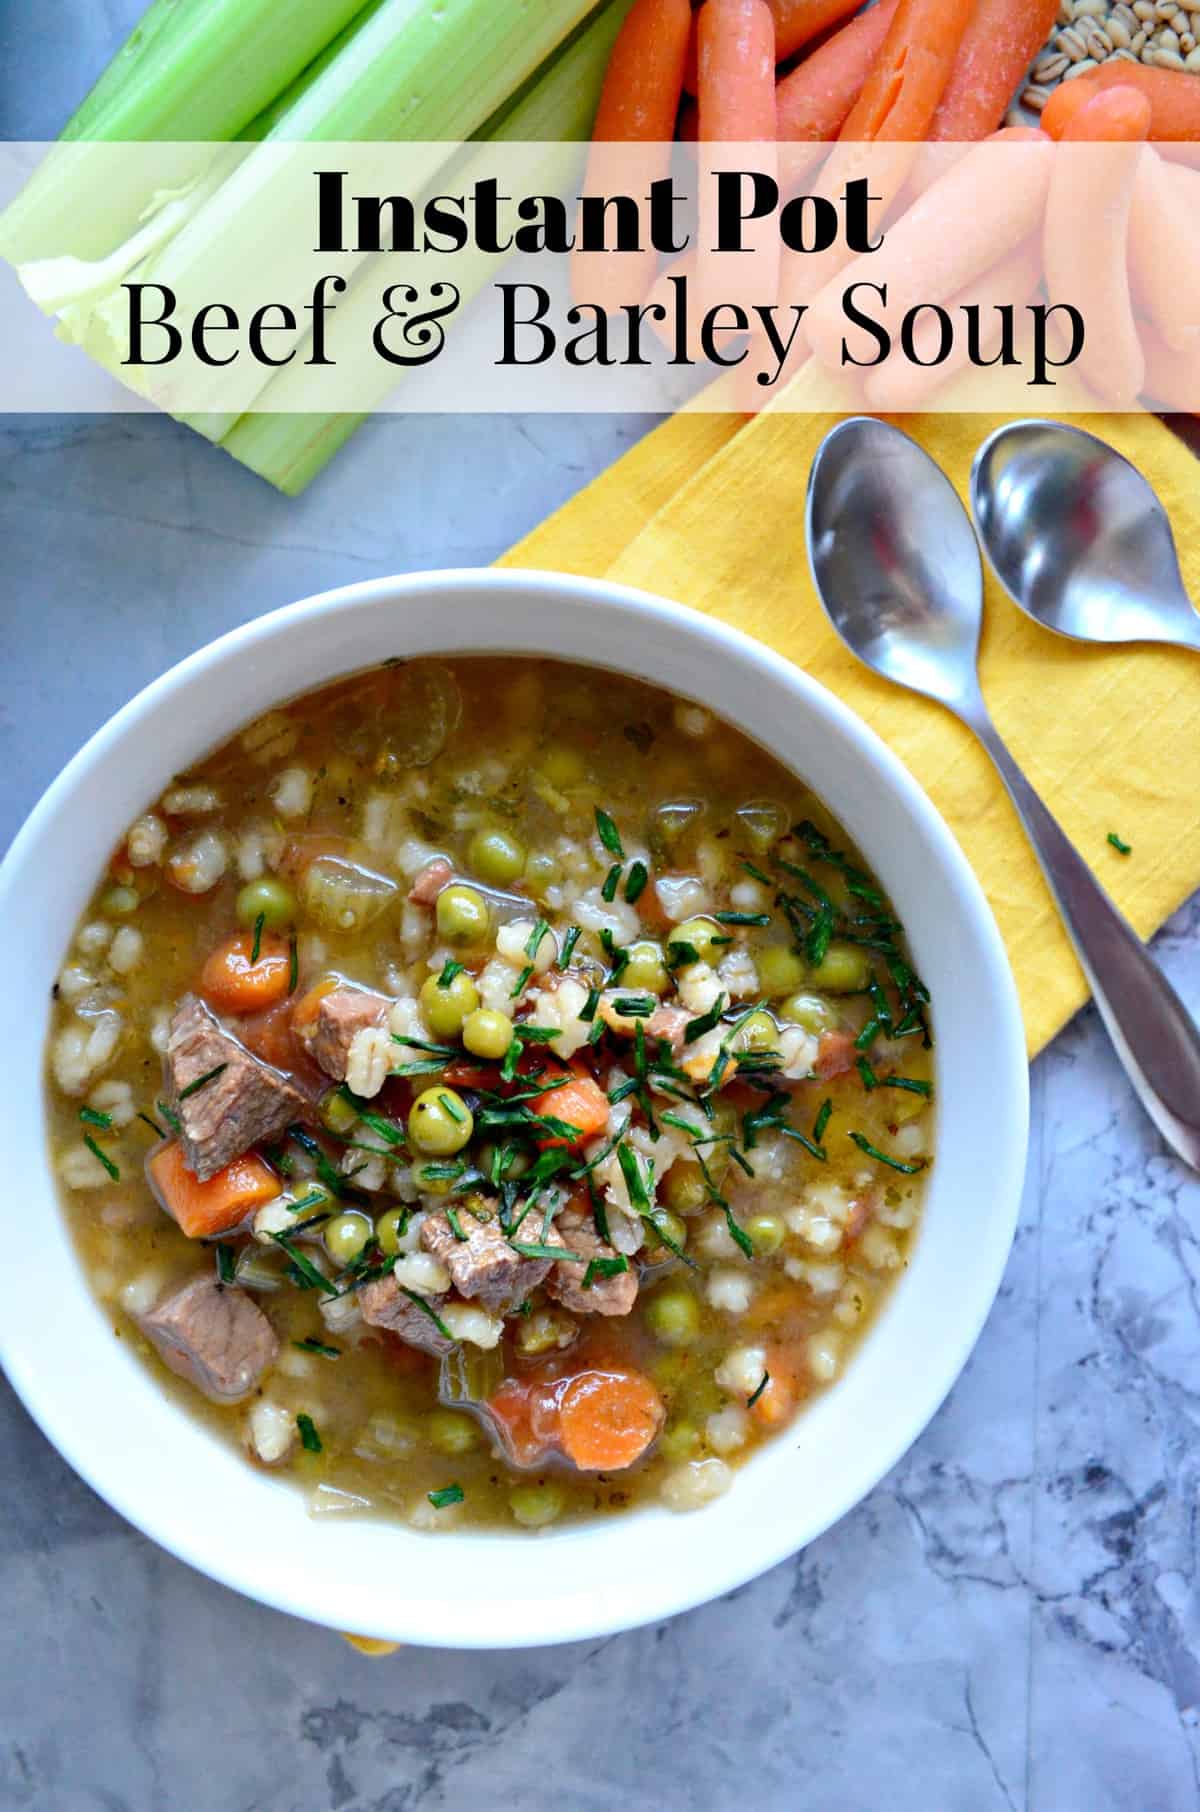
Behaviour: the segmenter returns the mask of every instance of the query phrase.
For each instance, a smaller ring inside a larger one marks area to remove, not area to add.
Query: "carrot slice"
[[[535,1114],[554,1117],[578,1129],[571,1136],[551,1135],[538,1142],[546,1147],[577,1148],[606,1130],[611,1107],[607,1095],[581,1066],[573,1064],[571,1080],[538,1096],[531,1104]]]
[[[285,998],[290,987],[291,965],[289,947],[283,939],[265,934],[260,938],[258,956],[254,961],[254,935],[248,932],[231,937],[208,957],[201,974],[199,991],[212,1006],[231,1013],[248,1013],[262,1010]]]
[[[561,1395],[559,1417],[562,1451],[580,1470],[608,1472],[633,1466],[655,1439],[666,1415],[661,1399],[650,1380],[638,1372],[588,1370],[573,1377]]]
[[[180,1142],[173,1140],[159,1147],[147,1160],[147,1178],[158,1200],[189,1238],[207,1238],[227,1231],[240,1223],[251,1209],[279,1194],[280,1186],[277,1177],[258,1156],[250,1152],[234,1160],[203,1183],[186,1167]]]
[[[927,133],[931,140],[960,142],[984,138],[1002,125],[1011,99],[1034,57],[1047,42],[1057,16],[1059,0],[976,0],[948,81]]]

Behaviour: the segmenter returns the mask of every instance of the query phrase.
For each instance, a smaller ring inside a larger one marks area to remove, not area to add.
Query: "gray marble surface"
[[[235,1597],[148,1545],[73,1476],[0,1383],[0,1812],[437,1812],[466,1804],[491,1812],[606,1812],[616,1805],[725,1812],[1186,1812],[1200,1803],[1200,1628],[1195,1589],[1200,1185],[1169,1157],[1137,1110],[1090,1011],[1034,1066],[1033,1141],[1021,1226],[1000,1298],[967,1372],[926,1435],[861,1508],[802,1555],[729,1598],[660,1627],[594,1644],[523,1653],[404,1652],[384,1663],[358,1658],[335,1637]],[[607,420],[387,421],[368,428],[304,500],[287,503],[167,421],[0,421],[0,648],[0,843],[67,757],[138,685],[217,632],[292,597],[351,578],[490,558],[623,450],[641,424]],[[136,0],[8,0],[0,12],[0,133],[13,138],[52,131],[137,9]],[[1200,915],[1193,906],[1160,938],[1160,953],[1187,999],[1200,1008]]]

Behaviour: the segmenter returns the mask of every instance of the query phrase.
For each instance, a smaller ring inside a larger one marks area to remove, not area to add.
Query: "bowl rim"
[[[557,1614],[505,1629],[493,1617],[402,1630],[397,1638],[408,1645],[483,1649],[553,1644],[611,1634],[676,1615],[743,1585],[815,1540],[864,1499],[923,1432],[964,1370],[995,1300],[1016,1229],[1028,1141],[1029,1079],[1023,1028],[1015,983],[994,917],[978,879],[944,819],[904,764],[873,729],[836,695],[772,648],[721,620],[665,598],[622,584],[538,568],[446,568],[377,578],[326,590],[265,613],[203,645],[149,683],[99,727],[50,784],[21,826],[0,866],[0,924],[7,924],[13,891],[44,833],[100,760],[125,743],[164,702],[232,659],[255,654],[344,612],[379,606],[435,605],[440,594],[470,591],[493,597],[538,594],[553,608],[605,612],[684,634],[709,658],[728,656],[799,698],[817,717],[833,723],[917,822],[938,853],[943,874],[982,951],[995,1001],[987,1032],[1005,1088],[1004,1137],[987,1174],[986,1193],[993,1204],[988,1239],[971,1292],[973,1310],[913,1413],[876,1450],[840,1506],[797,1533],[781,1518],[778,1538],[726,1556],[721,1567],[680,1584],[680,1575],[659,1581],[636,1608],[596,1593],[573,1595]],[[137,1530],[204,1574],[271,1607],[334,1627],[342,1627],[330,1590],[282,1590],[259,1583],[245,1564],[189,1535],[186,1516],[142,1504],[119,1471],[89,1455],[54,1386],[45,1382],[35,1349],[13,1338],[1,1305],[11,1284],[0,1271],[0,1364],[28,1413],[80,1477]],[[532,650],[513,647],[498,610],[496,638],[420,651],[425,659],[509,652],[532,659]],[[566,654],[547,645],[544,657],[640,676],[668,691],[690,695],[681,683],[644,673],[637,664]],[[264,683],[259,693],[258,713],[315,689],[306,682],[287,691]],[[355,1621],[361,1633],[397,1637],[394,1615],[369,1630],[365,1614]],[[754,727],[717,705],[717,712],[753,739]],[[452,1534],[451,1541],[489,1541],[488,1531]],[[197,737],[196,758],[225,739]],[[355,660],[320,684],[363,669]],[[582,1526],[587,1531],[616,1526],[612,1518]],[[522,1537],[502,1536],[507,1552]],[[46,1021],[38,1027],[38,1047],[44,1046]],[[840,1384],[818,1401],[835,1401]]]

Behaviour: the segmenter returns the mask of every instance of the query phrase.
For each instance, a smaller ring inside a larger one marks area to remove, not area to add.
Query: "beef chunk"
[[[212,1274],[197,1277],[164,1299],[153,1311],[139,1318],[139,1325],[171,1370],[191,1383],[216,1403],[233,1403],[254,1392],[264,1371],[275,1359],[280,1344],[269,1321],[248,1294],[235,1286],[221,1286]]]
[[[407,1344],[440,1358],[454,1350],[458,1343],[442,1335],[430,1315],[401,1290],[392,1275],[361,1285],[357,1292],[357,1299],[364,1321],[392,1332]],[[451,1298],[447,1295],[427,1297],[430,1307],[436,1312]]]
[[[594,1277],[588,1289],[582,1288],[587,1262],[593,1259],[612,1259],[618,1256],[614,1248],[601,1240],[590,1217],[569,1212],[559,1217],[556,1228],[569,1250],[582,1256],[583,1262],[559,1261],[553,1265],[546,1282],[547,1293],[565,1307],[576,1313],[623,1317],[631,1311],[638,1295],[638,1274],[634,1266],[609,1278]]]
[[[345,1081],[350,1048],[357,1034],[365,1028],[383,1026],[391,1002],[381,995],[349,985],[339,985],[321,998],[312,1020],[301,1029],[299,1035],[309,1053],[326,1075],[339,1082]]]
[[[445,1265],[457,1290],[464,1297],[474,1299],[491,1313],[505,1315],[528,1296],[549,1274],[553,1261],[523,1257],[512,1249],[495,1218],[483,1221],[464,1208],[456,1216],[467,1238],[459,1241],[443,1213],[431,1213],[421,1223],[420,1236],[424,1247]],[[560,1246],[564,1244],[554,1227],[542,1242],[539,1221],[532,1232],[524,1233],[525,1242]]]
[[[166,1055],[166,1087],[170,1104],[179,1121],[185,1162],[200,1181],[205,1181],[258,1142],[276,1137],[305,1112],[307,1101],[286,1076],[250,1053],[195,996],[185,996],[171,1022]],[[212,1078],[189,1094],[188,1089],[208,1075]]]
[[[444,857],[437,857],[425,866],[415,878],[408,897],[411,902],[432,907],[441,891],[451,881],[453,873],[451,865]]]

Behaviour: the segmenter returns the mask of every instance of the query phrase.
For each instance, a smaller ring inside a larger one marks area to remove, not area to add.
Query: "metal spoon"
[[[1000,428],[985,441],[976,457],[971,476],[971,502],[979,537],[997,577],[1015,603],[1031,618],[1066,637],[1099,642],[1153,641],[1178,643],[1200,650],[1200,620],[1184,589],[1169,520],[1151,486],[1128,460],[1090,433],[1057,423],[1030,419]]]
[[[826,437],[812,464],[807,503],[808,547],[815,585],[834,628],[854,654],[878,674],[941,702],[977,735],[995,763],[1040,860],[1114,1045],[1138,1095],[1167,1141],[1194,1168],[1200,1169],[1200,1035],[1177,995],[1030,785],[994,729],[978,685],[977,657],[983,600],[981,560],[967,514],[946,476],[928,455],[900,430],[870,417],[845,420]]]

